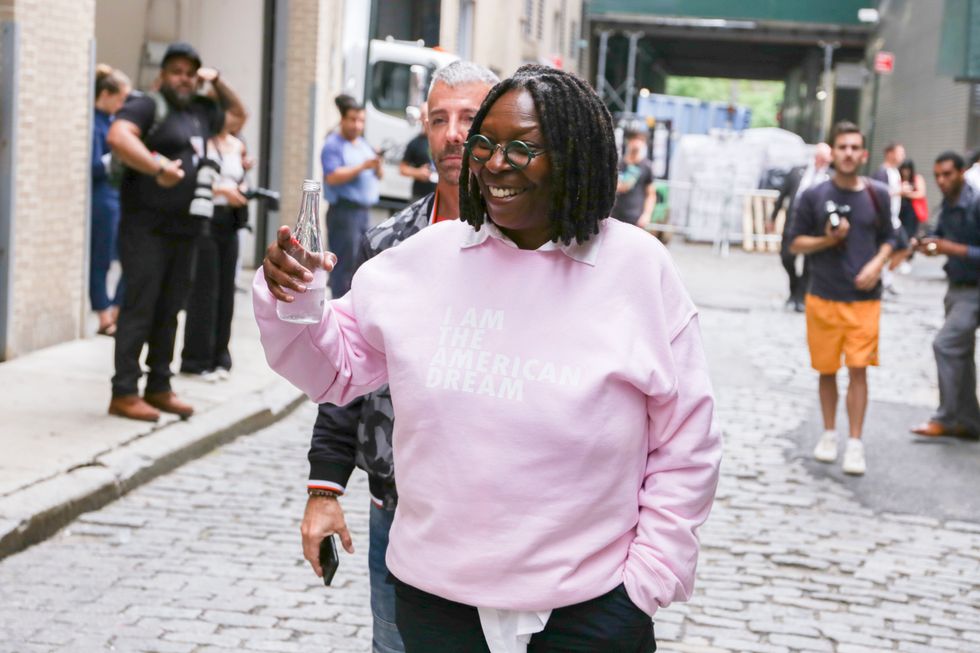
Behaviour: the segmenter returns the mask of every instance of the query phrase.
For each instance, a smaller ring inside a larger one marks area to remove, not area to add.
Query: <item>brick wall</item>
[[[11,308],[7,354],[11,357],[78,337],[87,303],[85,288],[87,277],[86,241],[92,92],[90,64],[91,41],[94,33],[94,0],[13,0],[14,16],[19,28],[18,115],[15,172],[15,215],[13,219]]]
[[[340,31],[343,24],[343,0],[290,0],[287,37],[288,51],[286,66],[284,138],[281,144],[283,169],[281,187],[283,197],[279,216],[283,224],[292,224],[299,209],[302,181],[307,178],[323,179],[319,161],[319,153],[326,130],[340,120],[332,99],[340,90],[342,57],[334,45],[342,42]],[[311,99],[313,104],[311,123]]]

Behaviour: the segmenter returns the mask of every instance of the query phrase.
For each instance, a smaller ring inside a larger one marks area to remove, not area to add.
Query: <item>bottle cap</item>
[[[321,189],[321,184],[319,181],[311,179],[307,179],[303,181],[302,191],[307,192],[312,191],[319,192]]]

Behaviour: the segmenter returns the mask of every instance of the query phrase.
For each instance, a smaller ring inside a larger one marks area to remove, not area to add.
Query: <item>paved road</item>
[[[977,445],[916,444],[902,431],[910,419],[926,413],[936,398],[930,356],[911,357],[876,371],[871,378],[874,405],[868,429],[869,474],[861,479],[843,478],[837,467],[811,463],[808,452],[816,432],[814,376],[807,368],[801,317],[780,310],[781,279],[771,257],[715,260],[703,250],[678,247],[677,258],[694,295],[703,304],[702,321],[718,394],[718,416],[726,437],[726,454],[716,507],[702,533],[703,549],[696,594],[691,603],[662,610],[655,617],[660,651],[679,653],[757,652],[762,653],[980,652],[980,524],[972,499]],[[0,562],[0,653],[87,653],[91,651],[206,653],[233,651],[299,652],[368,651],[370,626],[366,590],[366,486],[358,476],[346,504],[358,554],[344,559],[333,590],[323,589],[300,556],[297,527],[304,501],[305,453],[312,408],[304,408],[276,426],[236,441],[83,518],[47,542]],[[882,350],[887,362],[926,342],[938,322],[935,278],[906,279],[907,293],[886,307]],[[728,267],[725,275],[706,274],[720,264]]]
[[[0,650],[4,653],[60,652],[85,653],[100,651],[177,653],[365,651],[370,648],[370,615],[367,603],[366,534],[368,499],[365,479],[359,476],[346,503],[357,553],[344,559],[331,591],[325,588],[302,561],[297,524],[305,503],[306,447],[315,410],[307,406],[275,426],[239,440],[137,490],[101,510],[86,515],[52,539],[0,563]]]

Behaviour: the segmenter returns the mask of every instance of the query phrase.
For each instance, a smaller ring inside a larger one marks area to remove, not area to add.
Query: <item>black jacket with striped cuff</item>
[[[393,510],[397,502],[392,451],[393,411],[389,387],[385,385],[377,391],[359,398],[344,406],[321,403],[314,426],[308,458],[310,463],[309,487],[316,487],[344,492],[356,465],[368,473],[371,496],[386,509]],[[367,232],[358,252],[354,267],[355,271],[362,263],[388,248],[396,245],[428,225],[432,214],[435,195],[430,193]]]

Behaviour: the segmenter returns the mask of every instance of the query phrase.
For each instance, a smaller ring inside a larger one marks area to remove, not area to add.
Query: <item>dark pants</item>
[[[229,347],[234,306],[236,266],[239,248],[237,230],[231,222],[230,211],[225,207],[215,207],[215,216],[211,226],[211,234],[200,237],[192,289],[188,299],[181,367],[181,371],[188,373],[202,373],[220,368],[231,370],[231,360]]]
[[[337,299],[347,293],[350,288],[356,254],[368,227],[370,209],[341,200],[330,205],[327,214],[328,247],[337,257],[337,263],[328,278],[332,297]]]
[[[937,366],[940,406],[931,419],[946,426],[964,428],[974,434],[980,434],[980,406],[976,395],[977,379],[975,356],[976,331],[980,317],[980,297],[976,286],[957,286],[951,284],[945,296],[945,322],[934,339],[933,346]]]
[[[93,310],[102,311],[121,303],[124,287],[121,279],[115,291],[114,296],[110,298],[107,289],[107,274],[113,260],[118,259],[117,236],[119,221],[119,210],[118,197],[107,190],[93,190],[91,220],[89,292],[90,302]]]
[[[796,265],[796,261],[797,255],[789,252],[785,247],[781,253],[782,264],[789,278],[790,299],[796,301],[804,301],[809,278],[809,264],[808,259],[804,257],[803,269],[801,274],[797,274]]]
[[[584,602],[556,609],[552,613],[543,631],[532,636],[527,653],[565,653],[569,652],[594,653],[652,653],[656,648],[652,619],[632,603],[621,584],[606,594]],[[408,653],[430,653],[435,651],[451,653],[489,653],[476,608],[437,597],[394,579],[396,598],[396,622]]]
[[[193,237],[173,236],[157,233],[145,226],[154,217],[136,215],[123,218],[120,225],[119,254],[127,289],[120,311],[115,339],[115,374],[112,380],[113,396],[136,394],[141,374],[140,357],[144,344],[148,345],[146,363],[150,369],[145,392],[160,392],[169,391],[178,312],[182,309],[191,285],[197,240]]]

